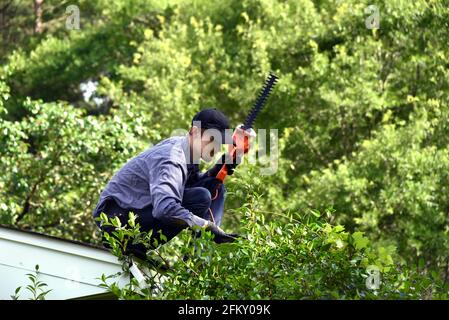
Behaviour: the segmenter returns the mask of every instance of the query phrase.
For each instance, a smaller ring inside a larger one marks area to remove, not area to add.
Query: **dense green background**
[[[115,171],[134,155],[169,135],[175,128],[187,128],[192,115],[201,107],[215,106],[224,111],[235,126],[243,120],[268,72],[273,71],[282,79],[256,124],[257,128],[279,129],[280,160],[278,173],[261,177],[258,165],[243,165],[227,183],[229,191],[224,229],[240,231],[243,216],[239,208],[258,194],[257,210],[267,220],[282,226],[287,224],[286,214],[304,215],[312,209],[322,212],[333,207],[322,219],[334,225],[342,224],[349,231],[364,232],[377,249],[396,247],[396,261],[425,278],[431,276],[446,285],[449,262],[449,147],[448,108],[449,80],[449,8],[444,0],[414,1],[236,0],[219,1],[197,0],[118,0],[43,1],[42,28],[35,31],[36,19],[32,0],[3,0],[0,4],[0,223],[88,242],[99,242],[99,235],[90,216],[102,188]],[[81,30],[66,29],[66,6],[78,4],[81,15]],[[95,97],[103,99],[101,104],[84,100],[80,84],[89,80],[99,82]],[[372,3],[380,9],[380,29],[368,29],[364,24],[370,13],[364,11]],[[430,297],[427,291],[418,297]]]

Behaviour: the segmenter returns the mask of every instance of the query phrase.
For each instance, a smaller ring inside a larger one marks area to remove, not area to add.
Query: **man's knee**
[[[211,197],[210,193],[206,188],[200,187],[190,188],[185,190],[183,198],[183,201],[182,205],[187,209],[197,215],[202,216],[206,210],[210,207],[211,201]]]
[[[212,200],[211,195],[208,189],[202,187],[198,187],[196,193],[197,193],[195,197],[196,199],[196,204],[201,208],[205,210],[206,210],[210,207],[211,203]]]

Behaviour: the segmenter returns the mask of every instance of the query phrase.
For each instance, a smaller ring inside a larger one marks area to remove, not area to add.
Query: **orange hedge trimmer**
[[[235,130],[232,136],[233,140],[233,144],[229,146],[228,154],[225,153],[222,157],[222,161],[208,172],[208,176],[214,176],[222,183],[223,183],[231,167],[231,171],[238,164],[240,163],[240,159],[242,155],[248,152],[249,148],[249,141],[253,132],[252,127],[258,115],[266,103],[269,96],[278,79],[278,77],[272,73],[270,73],[253,107],[250,111],[243,125],[242,125]],[[220,185],[220,183],[215,190],[217,191]]]

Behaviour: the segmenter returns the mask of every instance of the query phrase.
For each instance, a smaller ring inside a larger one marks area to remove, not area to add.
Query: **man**
[[[223,216],[226,189],[215,176],[221,166],[221,162],[204,174],[200,173],[198,165],[200,158],[206,161],[211,161],[215,153],[222,143],[232,143],[232,138],[229,134],[229,122],[225,115],[216,109],[206,109],[197,113],[193,119],[191,128],[186,136],[171,137],[146,150],[129,161],[113,176],[101,194],[99,201],[93,213],[95,219],[103,212],[110,217],[118,217],[123,225],[127,224],[129,210],[137,215],[136,221],[141,225],[141,231],[147,232],[152,230],[152,237],[156,239],[159,244],[169,241],[185,228],[191,228],[198,231],[202,228],[212,232],[216,243],[231,242],[235,240],[236,235],[227,234],[220,227]],[[141,245],[129,245],[129,252],[141,257],[145,255],[145,246]],[[97,224],[103,231],[110,232],[114,230],[110,227],[104,227],[97,220]],[[235,164],[227,163],[228,174],[232,174]],[[161,232],[166,239],[160,236]]]

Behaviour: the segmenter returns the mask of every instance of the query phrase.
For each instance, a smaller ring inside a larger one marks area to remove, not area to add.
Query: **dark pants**
[[[152,234],[151,245],[153,245],[153,239],[157,239],[157,244],[162,244],[169,241],[187,227],[181,227],[165,223],[153,217],[151,206],[141,209],[125,209],[120,207],[113,198],[107,198],[97,210],[95,217],[99,216],[102,211],[109,217],[118,217],[123,225],[127,224],[129,211],[133,212],[137,217],[135,222],[140,224],[141,231],[148,232],[152,229]],[[217,225],[221,224],[224,211],[224,203],[226,190],[223,184],[220,187],[217,194],[210,195],[214,191],[209,191],[210,186],[200,181],[193,187],[185,188],[181,205],[196,215],[207,220],[214,221]],[[127,251],[140,254],[147,249],[141,244],[130,244]],[[104,231],[110,233],[115,230],[113,227],[101,227],[100,222],[96,221],[97,225]],[[160,232],[167,238],[161,240]],[[213,217],[212,219],[209,209],[209,207],[212,213]]]

